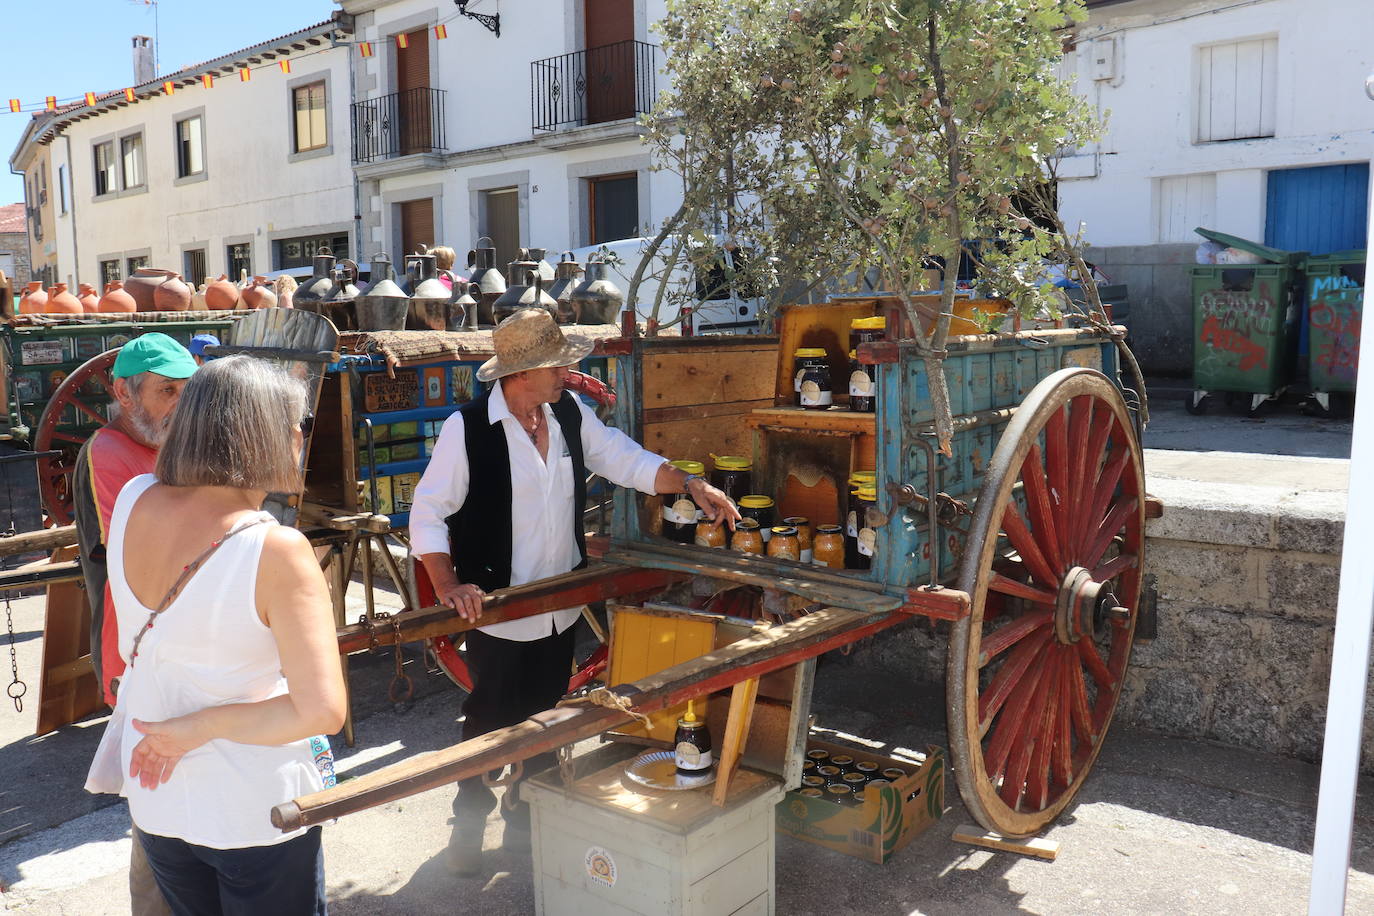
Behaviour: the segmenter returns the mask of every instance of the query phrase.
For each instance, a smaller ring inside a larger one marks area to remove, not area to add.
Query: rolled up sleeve
[[[622,431],[607,426],[599,420],[588,406],[578,398],[578,405],[582,414],[581,435],[586,466],[593,472],[619,486],[631,487],[646,494],[656,493],[655,481],[659,468],[665,463],[665,459],[645,449]]]
[[[412,554],[417,557],[432,553],[451,554],[447,518],[462,507],[468,494],[470,474],[468,465],[462,413],[455,412],[444,423],[428,465],[415,489],[409,523]]]

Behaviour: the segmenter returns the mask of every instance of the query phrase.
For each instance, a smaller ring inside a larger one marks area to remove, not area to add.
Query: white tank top
[[[132,751],[142,737],[131,720],[160,721],[217,705],[262,701],[288,692],[274,638],[256,613],[255,588],[264,538],[275,521],[265,523],[254,525],[224,542],[194,575],[143,638],[136,661],[121,678],[117,703],[125,709],[120,757],[123,773],[127,775]],[[179,838],[196,845],[222,849],[270,845],[291,839],[303,832],[283,833],[270,823],[270,809],[275,805],[324,788],[309,738],[282,746],[247,745],[217,738],[184,755],[167,782],[150,791],[126,776],[121,794],[127,797],[133,822],[146,833]],[[125,529],[134,504],[157,478],[142,474],[126,483],[115,504],[107,540],[109,583],[117,615],[120,654],[128,663],[134,640],[153,610],[141,604],[129,587],[124,572]]]

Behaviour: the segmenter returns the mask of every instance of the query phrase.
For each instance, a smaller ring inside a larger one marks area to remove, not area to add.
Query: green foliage
[[[1026,188],[1044,179],[1042,162],[1066,144],[1081,145],[1097,132],[1087,108],[1054,73],[1062,52],[1060,30],[1083,17],[1081,0],[671,0],[660,27],[671,83],[645,125],[659,163],[684,177],[684,226],[702,240],[719,231],[756,254],[747,268],[776,272],[784,297],[822,282],[854,288],[863,270],[877,271],[877,287],[902,294],[920,288],[928,256],[940,256],[953,268],[962,247],[975,240],[983,285],[1029,312],[1052,304],[1041,282],[1025,268],[1055,249],[1012,205]],[[710,244],[691,245],[688,257],[706,263],[715,256]]]

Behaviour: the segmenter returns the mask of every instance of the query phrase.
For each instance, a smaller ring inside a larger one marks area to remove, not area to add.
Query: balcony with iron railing
[[[656,79],[662,50],[656,45],[630,40],[538,60],[531,63],[531,110],[533,131],[549,131],[612,122],[636,117],[651,111],[656,95]]]
[[[352,159],[355,164],[376,162],[420,154],[447,153],[445,133],[445,90],[418,88],[392,93],[352,104]]]

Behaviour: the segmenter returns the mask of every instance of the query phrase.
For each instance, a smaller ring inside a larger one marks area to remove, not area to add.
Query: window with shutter
[[[418,200],[404,202],[400,204],[400,213],[402,252],[407,255],[437,244],[435,236],[433,199],[427,198]]]
[[[1195,227],[1216,225],[1216,177],[1214,173],[1161,178],[1157,183],[1157,243],[1170,243],[1196,241]]]
[[[327,144],[326,105],[324,80],[295,88],[293,92],[295,151],[300,152],[324,148]]]
[[[1267,37],[1199,47],[1197,52],[1196,143],[1272,137],[1275,133],[1275,112],[1277,96],[1277,37]]]

